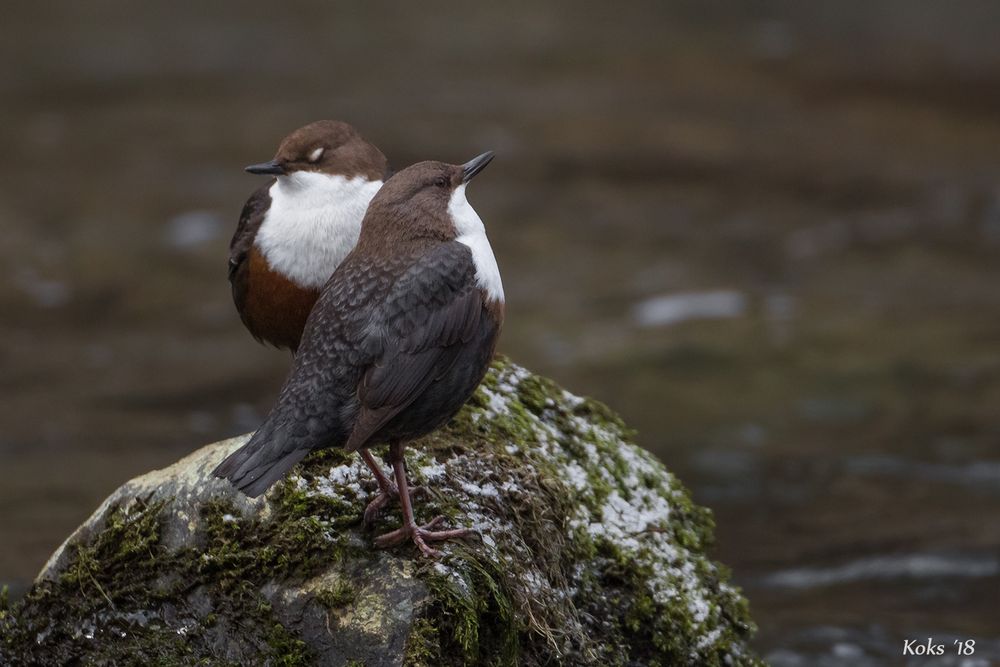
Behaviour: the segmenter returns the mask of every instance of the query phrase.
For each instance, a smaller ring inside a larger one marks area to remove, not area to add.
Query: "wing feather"
[[[242,315],[248,288],[248,257],[254,241],[271,201],[269,191],[271,184],[257,189],[246,202],[240,216],[236,230],[230,242],[230,252],[228,264],[228,278],[231,284],[234,302]]]
[[[475,268],[470,251],[462,244],[451,242],[437,247],[419,260],[397,282],[385,302],[370,335],[376,337],[379,353],[373,364],[367,369],[359,386],[359,413],[346,447],[351,452],[369,443],[382,427],[418,399],[430,384],[444,376],[455,362],[464,344],[470,341],[477,330],[483,310],[482,299],[475,281]]]

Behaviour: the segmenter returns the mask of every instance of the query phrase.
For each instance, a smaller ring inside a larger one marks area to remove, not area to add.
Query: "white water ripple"
[[[777,588],[806,589],[864,581],[879,581],[901,579],[970,578],[982,578],[1000,575],[1000,560],[993,556],[951,555],[914,553],[867,557],[836,566],[795,568],[776,572],[766,576],[761,581],[763,586]]]

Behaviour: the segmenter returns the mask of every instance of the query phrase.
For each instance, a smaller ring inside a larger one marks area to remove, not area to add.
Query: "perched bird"
[[[271,182],[255,191],[246,203],[230,245],[229,276],[235,305],[245,326],[257,340],[297,352],[305,323],[326,281],[356,244],[368,204],[390,173],[387,159],[379,149],[364,139],[354,127],[339,120],[321,120],[296,129],[280,143],[276,156],[271,161],[246,167],[246,172],[275,176]],[[386,478],[379,465],[366,450],[361,456],[377,478]]]
[[[246,167],[249,173],[272,175],[274,180],[253,193],[246,203],[230,245],[229,276],[234,301],[244,325],[257,340],[296,352],[307,318],[326,281],[355,245],[368,204],[390,173],[386,157],[347,123],[324,119],[299,128],[282,140],[274,160]]]
[[[468,529],[435,531],[443,516],[419,527],[415,521],[404,467],[404,444],[439,428],[463,406],[484,376],[491,361],[504,316],[504,296],[499,270],[482,222],[466,198],[466,184],[493,159],[490,151],[461,166],[423,161],[392,175],[369,205],[357,245],[330,278],[309,317],[293,367],[267,420],[247,443],[227,458],[213,471],[253,498],[263,493],[311,451],[332,446],[361,451],[387,442],[395,480],[378,479],[382,491],[370,504],[365,518],[398,494],[404,519],[402,528],[376,538],[376,546],[387,547],[411,539],[425,556],[437,554],[426,543],[462,536]]]

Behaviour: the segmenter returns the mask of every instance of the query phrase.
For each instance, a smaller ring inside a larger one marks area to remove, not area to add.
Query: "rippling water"
[[[259,183],[240,166],[269,158],[283,132],[312,119],[335,116],[354,122],[400,166],[424,157],[461,161],[491,147],[499,157],[469,195],[488,224],[511,302],[501,350],[622,412],[650,447],[717,513],[717,554],[746,589],[761,628],[758,646],[774,665],[985,664],[956,658],[903,658],[904,639],[976,640],[975,660],[1000,660],[996,615],[1000,534],[1000,354],[1000,49],[996,3],[847,2],[820,8],[812,3],[667,3],[413,7],[337,9],[318,4],[252,2],[229,5],[143,7],[114,2],[11,5],[0,28],[0,144],[6,148],[0,168],[0,458],[0,579],[21,591],[57,543],[122,481],[215,439],[252,429],[261,420],[289,363],[286,355],[257,346],[241,328],[225,285],[225,246],[243,199]]]

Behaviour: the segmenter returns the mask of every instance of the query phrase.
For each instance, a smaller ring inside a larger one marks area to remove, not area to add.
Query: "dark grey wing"
[[[256,190],[247,201],[241,213],[235,233],[230,242],[230,253],[228,265],[228,277],[232,287],[234,301],[238,309],[242,312],[248,286],[248,257],[257,233],[271,202],[269,191],[271,183]]]
[[[483,315],[483,302],[475,277],[475,268],[469,248],[455,241],[440,245],[427,252],[398,279],[370,322],[367,344],[374,352],[373,362],[363,375],[358,389],[359,413],[346,446],[348,452],[366,446],[382,427],[416,400],[432,382],[446,375],[465,345],[474,338]]]
[[[383,298],[397,273],[390,262],[381,264],[357,258],[353,252],[336,270],[324,289],[307,322],[302,341],[291,372],[282,389],[274,407],[263,424],[245,445],[228,456],[212,473],[218,477],[227,478],[239,489],[251,497],[259,496],[312,450],[342,444],[348,437],[356,408],[357,387],[363,372],[371,363],[372,358],[365,340],[366,325],[372,312],[371,304]]]

